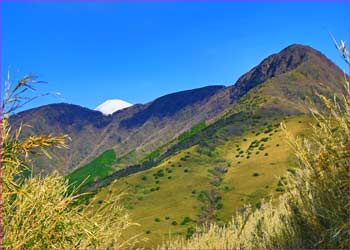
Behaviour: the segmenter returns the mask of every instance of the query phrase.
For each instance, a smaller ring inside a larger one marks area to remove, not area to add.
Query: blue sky
[[[107,99],[119,98],[132,103],[145,103],[167,93],[209,85],[231,85],[242,75],[269,55],[279,51],[290,44],[297,43],[309,45],[319,50],[345,70],[345,65],[341,60],[328,35],[329,30],[339,39],[349,41],[349,3],[344,2],[314,3],[279,3],[195,2],[189,3],[183,2],[115,3],[79,2],[48,3],[42,2],[23,3],[19,2],[4,2],[2,6],[2,76],[3,80],[9,67],[13,77],[18,79],[31,71],[50,84],[42,85],[38,88],[40,92],[53,91],[61,92],[61,98],[46,97],[33,103],[29,107],[55,102],[67,102],[93,108]]]

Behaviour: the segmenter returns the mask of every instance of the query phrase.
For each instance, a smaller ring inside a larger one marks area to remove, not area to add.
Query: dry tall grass
[[[120,197],[113,197],[102,204],[97,211],[89,206],[75,201],[82,195],[77,195],[69,191],[69,187],[65,179],[54,173],[46,177],[34,177],[28,174],[31,153],[40,151],[49,156],[46,149],[51,147],[66,148],[66,136],[39,135],[22,138],[21,133],[22,125],[13,132],[8,122],[10,114],[24,103],[33,98],[23,98],[22,94],[28,90],[33,82],[33,76],[27,76],[18,82],[12,91],[8,86],[2,107],[2,151],[1,160],[2,174],[1,178],[2,194],[2,238],[1,247],[9,249],[80,249],[132,247],[136,240],[132,239],[124,240],[121,236],[122,231],[132,225],[120,201]]]
[[[208,230],[198,229],[190,240],[179,239],[166,244],[161,248],[172,249],[233,249],[244,248],[248,249],[259,248],[318,248],[349,249],[349,177],[350,156],[349,151],[350,101],[349,81],[345,78],[345,93],[342,100],[331,100],[322,95],[318,95],[323,104],[323,108],[310,107],[310,110],[316,121],[311,138],[295,138],[288,133],[288,129],[282,124],[286,132],[286,136],[299,161],[299,167],[287,179],[287,192],[280,197],[277,203],[273,205],[271,201],[264,203],[261,208],[254,211],[248,207],[243,213],[237,213],[226,227],[211,224]]]

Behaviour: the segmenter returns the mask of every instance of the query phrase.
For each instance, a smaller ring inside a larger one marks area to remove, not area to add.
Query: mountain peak
[[[239,99],[242,95],[246,93],[251,89],[267,80],[268,79],[282,74],[295,69],[297,67],[311,58],[315,61],[329,61],[326,57],[316,50],[309,46],[298,44],[292,44],[279,52],[270,56],[266,58],[255,67],[245,74],[238,79],[234,86],[232,90],[232,99],[235,100]],[[327,62],[331,65],[333,63]]]
[[[95,110],[99,111],[105,115],[110,115],[119,110],[132,106],[133,105],[125,101],[118,99],[111,99],[109,100],[108,100],[96,107]]]

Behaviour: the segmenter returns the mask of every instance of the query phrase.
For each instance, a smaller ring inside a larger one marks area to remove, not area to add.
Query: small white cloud
[[[117,111],[131,106],[134,105],[119,99],[110,99],[112,100],[108,100],[96,107],[95,110],[102,112],[104,115],[108,115],[112,114]]]

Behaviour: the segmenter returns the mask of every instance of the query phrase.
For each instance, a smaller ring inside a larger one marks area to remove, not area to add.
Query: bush
[[[184,225],[192,221],[190,218],[191,217],[185,217],[181,223],[179,224]]]
[[[219,210],[223,208],[223,203],[217,203],[216,205],[216,209]]]
[[[194,227],[189,227],[188,229],[187,227],[186,238],[186,239],[190,239],[192,236],[196,231]]]
[[[154,221],[156,222],[160,222],[160,218],[155,218]]]
[[[254,173],[253,174],[254,177],[260,176],[260,174],[256,172]]]
[[[175,226],[177,225],[177,222],[176,221],[172,221],[172,223],[171,224]]]

